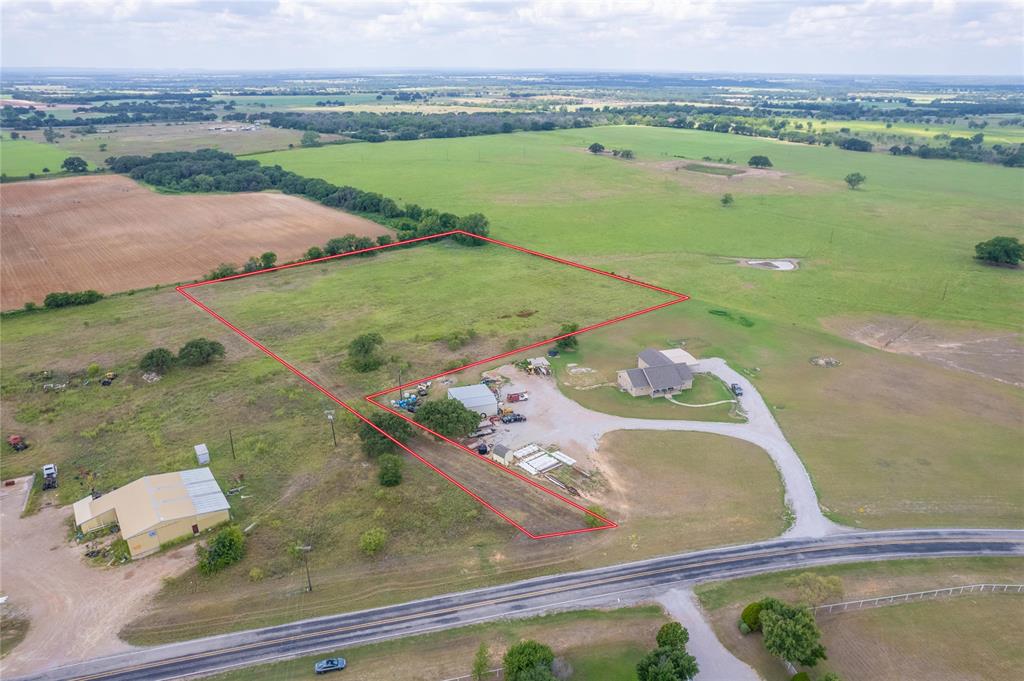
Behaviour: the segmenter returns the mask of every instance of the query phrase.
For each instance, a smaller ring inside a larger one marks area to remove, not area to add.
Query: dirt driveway
[[[116,636],[124,623],[138,615],[153,594],[160,588],[163,578],[182,572],[192,564],[195,552],[188,546],[123,566],[108,569],[91,567],[83,560],[81,548],[65,541],[69,508],[45,507],[37,514],[24,518],[20,517],[31,478],[20,478],[14,487],[2,487],[0,493],[0,590],[29,617],[30,625],[26,638],[0,662],[0,677],[9,678],[55,667],[72,662],[116,653],[131,649]]]

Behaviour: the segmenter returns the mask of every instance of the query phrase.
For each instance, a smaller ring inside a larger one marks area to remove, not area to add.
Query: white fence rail
[[[814,608],[814,615],[836,614],[864,609],[946,597],[950,597],[973,593],[1024,593],[1024,584],[975,584],[969,585],[902,594],[823,605]]]
[[[484,679],[500,681],[504,678],[503,669],[499,667],[488,671],[484,675]],[[442,681],[473,681],[474,677],[472,674],[446,679]]]

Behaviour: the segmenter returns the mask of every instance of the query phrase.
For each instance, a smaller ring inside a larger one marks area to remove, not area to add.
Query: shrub
[[[37,306],[35,302],[29,301],[24,304],[24,309],[27,313],[28,312],[35,310]]]
[[[100,365],[96,363],[91,363],[87,368],[86,373],[89,378],[94,378],[98,377],[101,371]]]
[[[756,632],[761,630],[760,618],[760,614],[763,606],[761,601],[749,603],[743,610],[740,619],[748,628],[751,632]]]
[[[261,568],[257,567],[252,567],[249,572],[249,580],[252,582],[258,582],[263,580],[265,576],[264,572]]]
[[[770,168],[774,166],[768,157],[763,155],[754,155],[749,159],[748,164],[750,167],[761,168]]]
[[[811,681],[808,672],[799,672],[792,676],[790,681]]]
[[[377,349],[384,343],[381,335],[377,333],[368,333],[359,336],[349,343],[348,349],[350,366],[358,372],[363,373],[373,371],[383,365],[384,361],[377,353]]]
[[[219,279],[237,274],[235,266],[223,262],[208,275],[207,279],[212,280]]]
[[[603,526],[606,524],[602,520],[589,513],[586,513],[584,519],[585,526],[589,528],[594,528]],[[597,505],[587,506],[587,510],[604,517],[605,512],[601,506]]]
[[[245,537],[241,530],[235,524],[222,528],[210,543],[197,545],[198,570],[205,575],[209,575],[221,570],[241,560],[245,552]]]
[[[199,338],[188,341],[180,350],[178,354],[178,361],[187,366],[201,366],[210,363],[214,358],[223,357],[225,351],[224,347],[221,343],[203,338]]]
[[[97,302],[103,298],[103,295],[94,290],[87,290],[80,292],[55,292],[47,294],[44,299],[44,306],[51,309],[71,306],[75,306],[91,304]]]
[[[376,457],[382,454],[394,453],[397,447],[392,440],[382,434],[370,424],[360,419],[357,429],[357,433],[361,441],[363,451],[370,457]],[[406,442],[413,434],[413,428],[409,423],[400,417],[389,412],[383,412],[372,415],[371,422],[399,442]]]
[[[525,640],[511,646],[504,655],[503,664],[506,681],[517,681],[521,679],[534,678],[532,675],[536,670],[547,671],[550,679],[550,669],[555,657],[550,647],[533,640]]]
[[[725,193],[720,200],[722,207],[728,207],[734,204],[735,200],[731,193]]]
[[[379,475],[379,480],[381,485],[387,487],[391,487],[399,485],[402,480],[402,468],[403,462],[401,458],[394,454],[384,454],[379,459],[380,468]]]
[[[598,154],[602,153],[605,149],[604,145],[595,142],[589,145],[588,149],[591,153]]]
[[[388,538],[388,534],[386,530],[380,527],[376,527],[364,532],[360,537],[360,550],[368,556],[373,556],[380,552],[384,547]]]
[[[739,624],[739,629],[742,635],[746,635],[752,632],[747,623],[740,619]]]
[[[142,371],[156,373],[161,375],[167,372],[173,366],[175,358],[172,352],[164,348],[156,348],[146,353],[141,360],[139,366]]]
[[[656,636],[656,642],[658,647],[685,647],[689,639],[689,634],[687,629],[678,622],[669,622],[662,626],[659,630]]]

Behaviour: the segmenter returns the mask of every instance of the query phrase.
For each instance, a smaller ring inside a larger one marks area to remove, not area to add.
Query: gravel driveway
[[[130,646],[117,637],[120,628],[137,614],[153,594],[160,589],[164,577],[182,573],[194,561],[194,550],[187,546],[115,568],[89,567],[82,556],[83,549],[67,542],[69,508],[45,507],[35,514],[24,518],[20,516],[28,490],[28,478],[21,478],[13,487],[4,487],[0,499],[0,590],[29,617],[30,625],[26,638],[0,662],[0,677],[8,678],[86,659],[131,650]]]
[[[745,393],[738,401],[748,417],[748,423],[729,423],[677,420],[627,418],[588,410],[561,393],[553,378],[527,375],[509,365],[503,366],[497,372],[513,381],[503,391],[529,391],[531,400],[512,405],[529,419],[526,423],[501,426],[495,441],[514,447],[534,442],[541,444],[557,444],[562,450],[581,461],[591,461],[603,434],[617,430],[665,430],[711,433],[739,439],[752,443],[766,451],[781,474],[785,490],[785,500],[796,519],[784,536],[817,537],[845,530],[822,515],[810,478],[798,455],[788,442],[761,396],[752,383],[717,357],[701,361],[694,371],[714,374],[728,384],[738,383]]]

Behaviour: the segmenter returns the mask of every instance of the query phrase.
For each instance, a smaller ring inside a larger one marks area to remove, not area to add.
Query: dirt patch
[[[646,161],[632,162],[651,171],[671,177],[681,185],[699,192],[708,193],[729,192],[739,190],[753,194],[792,193],[808,193],[828,190],[828,187],[821,182],[771,169],[751,168],[729,164],[681,159],[675,159],[668,161]],[[702,166],[707,170],[694,170],[693,166]],[[713,171],[719,170],[721,174]]]
[[[894,316],[875,316],[871,317],[834,317],[822,321],[825,328],[842,336],[875,348],[899,354],[912,355],[943,366],[979,375],[1007,384],[1024,387],[1024,344],[1020,333],[1002,330],[987,330]]]
[[[28,489],[27,478],[22,478],[16,486],[3,488],[0,498],[0,546],[3,558],[0,568],[0,586],[12,607],[17,608],[29,622],[25,639],[2,660],[0,671],[5,678],[35,672],[80,660],[117,653],[131,648],[116,636],[124,623],[137,614],[160,588],[164,578],[184,572],[193,562],[194,553],[189,545],[119,567],[105,569],[89,567],[83,559],[83,548],[67,542],[69,508],[46,507],[35,515],[22,518],[20,514]]]
[[[17,308],[29,301],[39,303],[49,291],[93,289],[109,293],[201,278],[222,262],[240,264],[252,255],[273,250],[281,262],[300,257],[308,247],[347,233],[374,237],[391,232],[376,223],[291,196],[276,193],[174,196],[155,193],[122,176],[81,177],[4,185],[0,191],[0,219],[4,246],[0,260],[4,285],[0,304],[4,310]]]
[[[782,258],[780,259],[741,259],[736,262],[741,266],[772,271],[792,271],[799,268],[799,260],[794,258]]]

